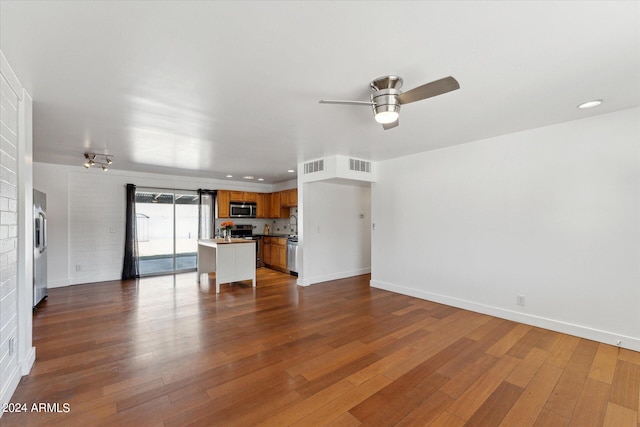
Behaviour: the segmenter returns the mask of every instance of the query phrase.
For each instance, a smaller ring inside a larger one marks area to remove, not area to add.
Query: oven
[[[256,251],[256,267],[264,267],[263,258],[263,245],[262,236],[253,236],[253,225],[249,224],[237,224],[232,227],[231,234],[232,237],[246,239],[255,241]]]

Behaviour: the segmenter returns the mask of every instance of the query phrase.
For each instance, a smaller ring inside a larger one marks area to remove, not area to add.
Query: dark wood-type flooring
[[[256,290],[247,282],[224,286],[217,296],[213,279],[198,285],[195,273],[142,279],[137,282],[109,282],[54,289],[35,315],[33,337],[38,357],[30,375],[23,378],[11,402],[31,405],[35,402],[69,404],[69,412],[5,413],[0,421],[1,426],[252,426],[256,425],[413,426],[585,426],[639,427],[640,353],[368,287],[369,275],[298,288],[293,277],[260,268]]]

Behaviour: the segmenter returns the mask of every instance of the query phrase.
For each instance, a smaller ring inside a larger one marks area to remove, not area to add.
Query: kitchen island
[[[252,280],[252,285],[256,287],[256,249],[254,240],[236,239],[229,241],[222,239],[198,239],[197,266],[197,274],[199,283],[201,275],[216,272],[216,293],[220,293],[220,284],[246,280]]]

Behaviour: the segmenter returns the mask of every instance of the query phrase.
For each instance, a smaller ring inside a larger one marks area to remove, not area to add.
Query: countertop
[[[197,243],[209,246],[214,246],[220,244],[229,244],[248,243],[252,243],[255,241],[246,239],[232,238],[231,241],[226,241],[225,239],[221,238],[217,238],[213,239],[199,239]]]
[[[287,238],[288,238],[290,234],[252,234],[255,236],[268,237]]]

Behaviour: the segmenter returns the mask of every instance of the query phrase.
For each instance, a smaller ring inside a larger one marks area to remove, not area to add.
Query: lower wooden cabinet
[[[263,250],[263,262],[269,267],[281,271],[288,272],[287,267],[287,261],[286,244],[287,240],[286,238],[272,237],[264,237]]]

